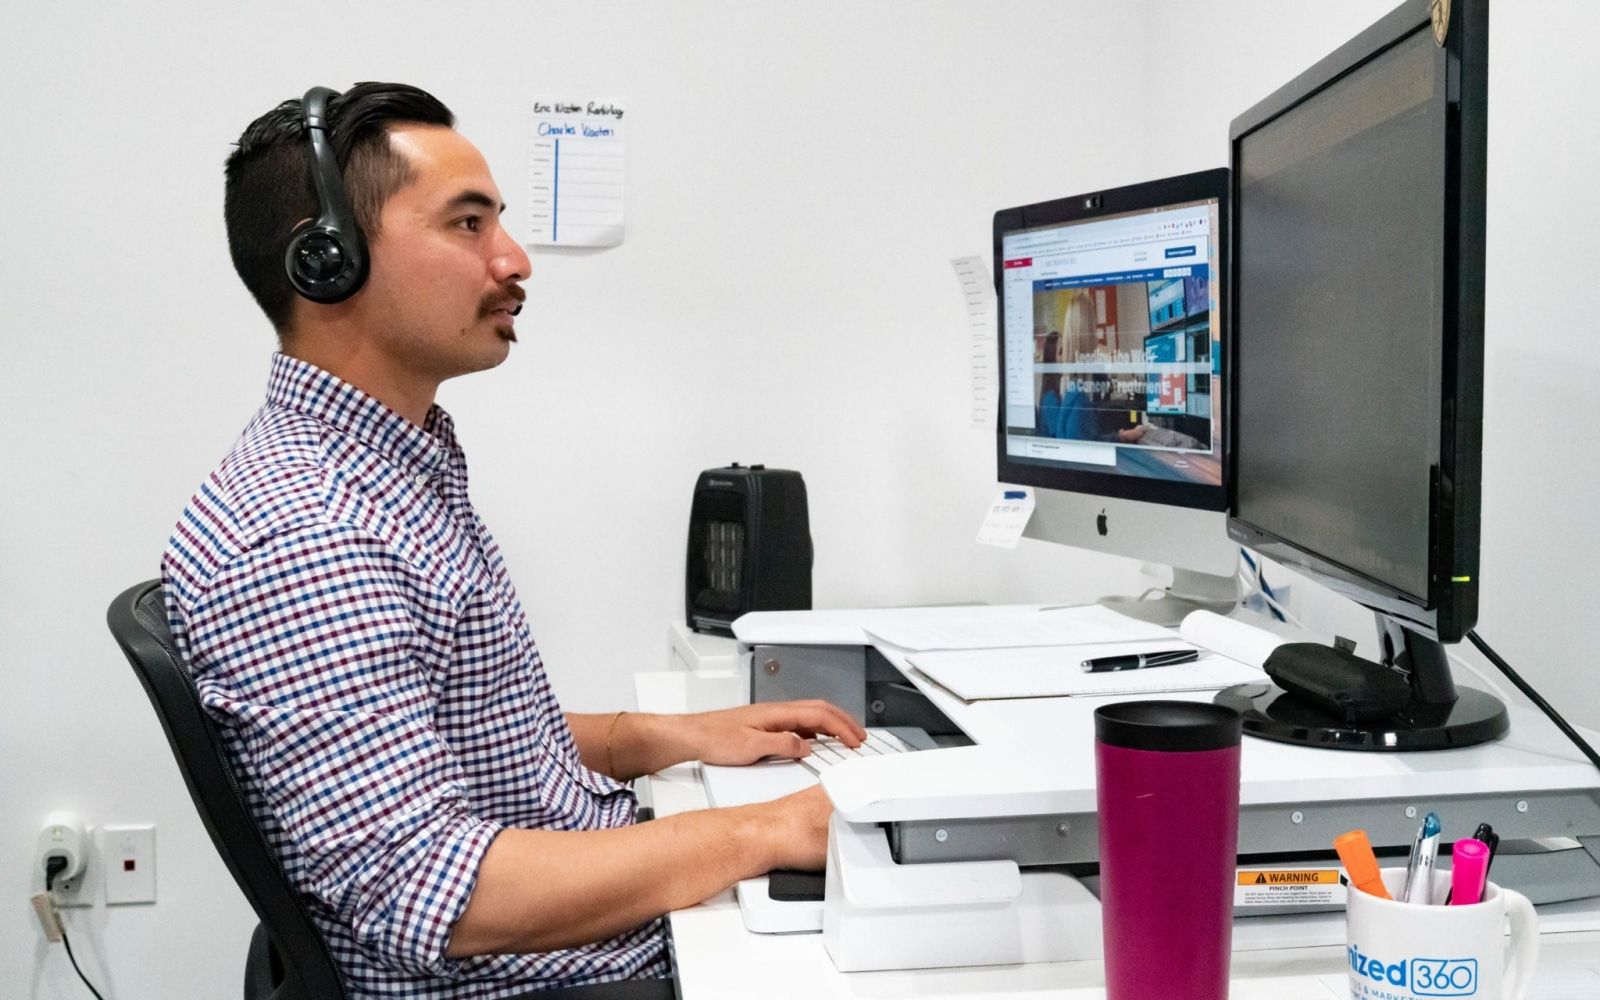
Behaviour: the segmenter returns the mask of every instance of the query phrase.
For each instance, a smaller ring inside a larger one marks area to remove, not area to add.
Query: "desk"
[[[682,994],[686,998],[804,997],[883,998],[912,996],[965,997],[1024,996],[1084,999],[1104,996],[1101,963],[1083,962],[843,974],[834,968],[818,935],[757,935],[746,931],[731,891],[670,915]],[[1233,1000],[1327,1000],[1346,996],[1343,948],[1327,945],[1293,947],[1294,943],[1341,939],[1342,913],[1277,918],[1245,918],[1236,923]],[[1565,904],[1541,909],[1543,954],[1534,996],[1542,1000],[1600,997],[1600,922],[1591,906]],[[1283,777],[1313,766],[1327,778],[1337,777],[1346,755],[1250,741],[1256,762],[1260,802],[1303,800],[1303,785]],[[1542,727],[1527,723],[1528,738],[1519,738],[1514,717],[1512,739],[1498,749],[1531,763],[1548,785],[1600,784],[1600,780],[1570,764],[1560,745],[1546,739]],[[639,678],[640,710],[670,712],[710,707],[690,670]],[[647,790],[659,816],[707,806],[696,765],[677,766],[647,779]],[[1027,740],[991,706],[966,706],[930,685],[927,693],[973,737],[987,741]],[[1408,756],[1409,764],[1396,759],[1382,767],[1396,777],[1419,766],[1454,790],[1469,789],[1479,768],[1509,766],[1495,761],[1459,760]],[[1022,705],[1019,709],[1047,731],[1062,732],[1061,725],[1084,726],[1092,706],[1070,698]],[[904,670],[904,652],[879,648],[892,663]],[[850,643],[850,629],[834,632],[835,642]],[[826,618],[830,627],[846,624],[837,611]],[[713,680],[727,693],[727,676],[720,673]],[[1092,776],[1085,784],[1092,805]]]
[[[954,1000],[1005,997],[1099,1000],[1104,997],[1102,964],[1088,962],[844,974],[834,969],[819,934],[760,935],[747,932],[731,890],[669,916],[681,993],[685,1000],[747,1000],[755,996],[777,1000],[870,1000],[920,996]],[[1347,997],[1343,949],[1324,946],[1235,952],[1231,1000],[1335,1000]],[[1533,1000],[1585,1000],[1600,996],[1600,931],[1560,930],[1585,924],[1582,914],[1544,913],[1541,960]],[[658,816],[707,807],[696,764],[676,766],[646,779]],[[1296,923],[1277,925],[1287,933],[1304,932],[1309,924],[1342,924],[1342,914],[1287,919]],[[1236,929],[1239,936],[1273,932],[1264,918],[1251,918],[1256,927]]]

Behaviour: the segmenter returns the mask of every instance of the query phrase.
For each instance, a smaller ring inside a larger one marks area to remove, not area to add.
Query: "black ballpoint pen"
[[[1485,871],[1486,876],[1493,862],[1496,855],[1500,839],[1488,823],[1480,823],[1473,834],[1474,838],[1484,842],[1489,848],[1489,856]]]
[[[1095,658],[1081,661],[1081,670],[1086,673],[1107,672],[1173,665],[1190,662],[1198,659],[1200,654],[1197,650],[1172,650]]]

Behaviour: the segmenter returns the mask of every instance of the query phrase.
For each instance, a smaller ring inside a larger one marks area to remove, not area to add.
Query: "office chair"
[[[217,726],[201,706],[198,695],[171,638],[160,581],[152,580],[130,587],[113,601],[106,615],[109,629],[136,672],[160,721],[196,809],[219,854],[260,920],[247,951],[243,1000],[346,1000],[347,994],[325,942],[257,826],[227,759]],[[572,1000],[669,1000],[676,994],[672,980],[632,980],[529,993],[529,998]]]

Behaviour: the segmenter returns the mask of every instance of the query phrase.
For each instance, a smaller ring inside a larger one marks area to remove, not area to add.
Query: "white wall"
[[[444,387],[471,457],[474,497],[504,547],[560,695],[576,710],[628,705],[630,672],[662,665],[666,621],[679,614],[689,493],[698,470],[734,460],[801,469],[810,489],[819,606],[959,600],[1071,600],[1141,585],[1131,563],[1030,543],[1009,554],[971,543],[992,486],[992,434],[966,426],[963,320],[948,257],[987,252],[994,208],[1226,162],[1227,119],[1386,10],[1386,1],[1307,6],[1286,17],[1283,4],[1037,3],[636,4],[345,4],[316,32],[307,27],[326,4],[113,6],[9,9],[0,130],[0,330],[8,427],[0,499],[0,669],[11,687],[0,714],[0,996],[52,1000],[83,995],[60,950],[43,945],[26,904],[32,839],[46,810],[74,807],[92,822],[157,822],[160,904],[72,913],[80,960],[109,999],[234,996],[252,917],[207,843],[144,699],[103,629],[103,607],[121,587],[151,575],[175,514],[260,401],[272,335],[227,265],[220,215],[222,157],[249,118],[311,84],[397,78],[425,86],[451,105],[493,166],[517,227],[526,204],[529,101],[550,92],[626,101],[630,160],[628,242],[609,252],[538,252],[519,344],[506,367]],[[1579,193],[1596,149],[1576,42],[1600,25],[1575,2],[1561,8],[1590,26],[1552,34],[1545,12],[1503,2],[1496,16],[1491,168],[1490,355],[1483,631],[1579,719],[1600,689],[1575,659],[1580,576],[1569,568],[1600,557],[1582,502],[1597,491],[1580,409],[1596,374],[1575,258],[1596,215]],[[1514,295],[1539,334],[1526,349],[1501,322]],[[1159,110],[1181,141],[1156,141],[1149,123]]]

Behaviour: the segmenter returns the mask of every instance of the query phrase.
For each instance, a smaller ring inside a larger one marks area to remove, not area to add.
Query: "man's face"
[[[392,194],[381,210],[379,232],[370,245],[371,273],[357,301],[376,345],[398,368],[426,378],[439,380],[496,366],[506,359],[515,336],[512,314],[524,297],[519,284],[530,276],[531,263],[522,248],[500,224],[501,197],[483,158],[473,145],[452,129],[438,126],[402,126],[390,132],[392,147],[410,163],[416,179]]]

